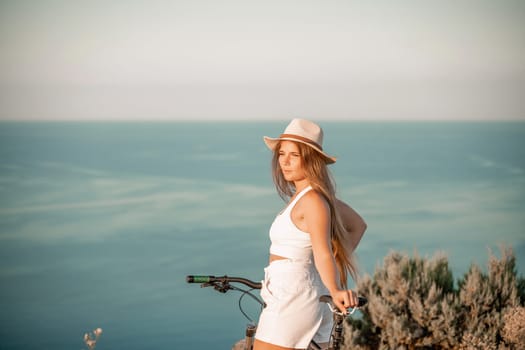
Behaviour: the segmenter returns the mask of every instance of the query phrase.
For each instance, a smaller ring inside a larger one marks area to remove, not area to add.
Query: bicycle
[[[186,278],[187,283],[200,283],[201,287],[212,287],[217,291],[221,293],[225,293],[230,290],[234,290],[242,292],[239,302],[239,308],[242,314],[247,318],[249,322],[246,327],[243,350],[252,350],[254,338],[256,330],[256,325],[252,319],[246,314],[242,308],[241,300],[246,295],[248,295],[260,304],[262,309],[265,305],[263,301],[252,293],[252,290],[261,289],[261,283],[244,278],[223,276],[218,277],[207,275],[188,275]],[[320,302],[326,303],[332,312],[334,319],[334,325],[331,332],[328,350],[339,350],[344,342],[344,336],[343,332],[345,315],[339,311],[333,302],[331,296],[327,295],[321,295]],[[367,303],[367,299],[363,297],[358,297],[358,305],[349,312],[350,315],[357,309],[363,306]],[[312,340],[307,349],[308,350],[322,350],[321,346],[313,340]],[[251,289],[246,290],[231,284],[233,283],[243,284]]]

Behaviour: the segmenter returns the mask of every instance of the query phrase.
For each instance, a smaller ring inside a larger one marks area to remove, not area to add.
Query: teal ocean
[[[262,141],[262,135],[278,136],[287,122],[149,123],[46,122],[36,123],[2,122],[0,132],[0,349],[41,349],[68,350],[85,348],[82,334],[100,326],[104,331],[97,349],[227,349],[242,336],[246,321],[237,309],[238,293],[222,294],[185,283],[186,274],[225,274],[261,279],[269,245],[267,231],[275,214],[283,207],[270,178],[270,154]],[[325,149],[339,158],[332,171],[337,181],[339,195],[363,215],[369,227],[357,251],[362,274],[371,273],[389,251],[396,250],[430,257],[439,251],[445,253],[457,278],[474,262],[485,268],[490,249],[498,256],[500,244],[513,247],[521,275],[525,270],[525,123],[401,122],[383,123],[325,122]],[[246,297],[247,308],[256,319],[256,309]]]

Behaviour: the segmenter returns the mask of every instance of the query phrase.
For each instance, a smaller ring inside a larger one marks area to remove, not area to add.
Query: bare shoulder
[[[323,195],[318,192],[314,190],[311,190],[306,193],[303,196],[299,201],[297,207],[299,207],[301,212],[316,211],[314,212],[318,213],[325,211],[329,211],[329,205]]]
[[[303,231],[308,232],[313,236],[317,236],[316,233],[322,234],[323,238],[329,231],[330,223],[330,207],[327,201],[322,194],[314,190],[310,190],[300,199],[299,203],[301,204],[299,212],[304,220],[305,225]]]
[[[312,205],[312,206],[329,208],[328,202],[327,201],[324,196],[315,190],[309,190],[303,197],[304,201],[305,199],[305,204]]]

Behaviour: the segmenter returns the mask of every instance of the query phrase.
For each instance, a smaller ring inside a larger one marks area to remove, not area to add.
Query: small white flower
[[[97,337],[101,335],[103,331],[101,328],[98,328],[94,330],[94,333]]]

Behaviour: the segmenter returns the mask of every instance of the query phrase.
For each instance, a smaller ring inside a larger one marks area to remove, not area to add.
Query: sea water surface
[[[96,349],[226,349],[243,336],[244,318],[238,310],[238,293],[222,294],[185,283],[186,274],[202,274],[242,276],[259,280],[267,260],[269,224],[284,204],[277,196],[270,177],[270,154],[262,141],[262,135],[277,136],[287,122],[139,123],[60,122],[30,123],[0,122],[0,349],[83,349],[83,334],[100,326],[104,331]],[[439,123],[389,123],[325,122],[325,149],[339,158],[332,171],[337,181],[339,195],[366,219],[369,227],[357,251],[362,273],[371,275],[391,249],[431,257],[437,252],[445,252],[456,278],[465,273],[473,262],[485,268],[489,248],[498,256],[500,243],[513,248],[521,275],[525,270],[525,123],[500,122],[480,123],[445,122]],[[245,304],[250,316],[257,319],[257,307],[245,297]]]

